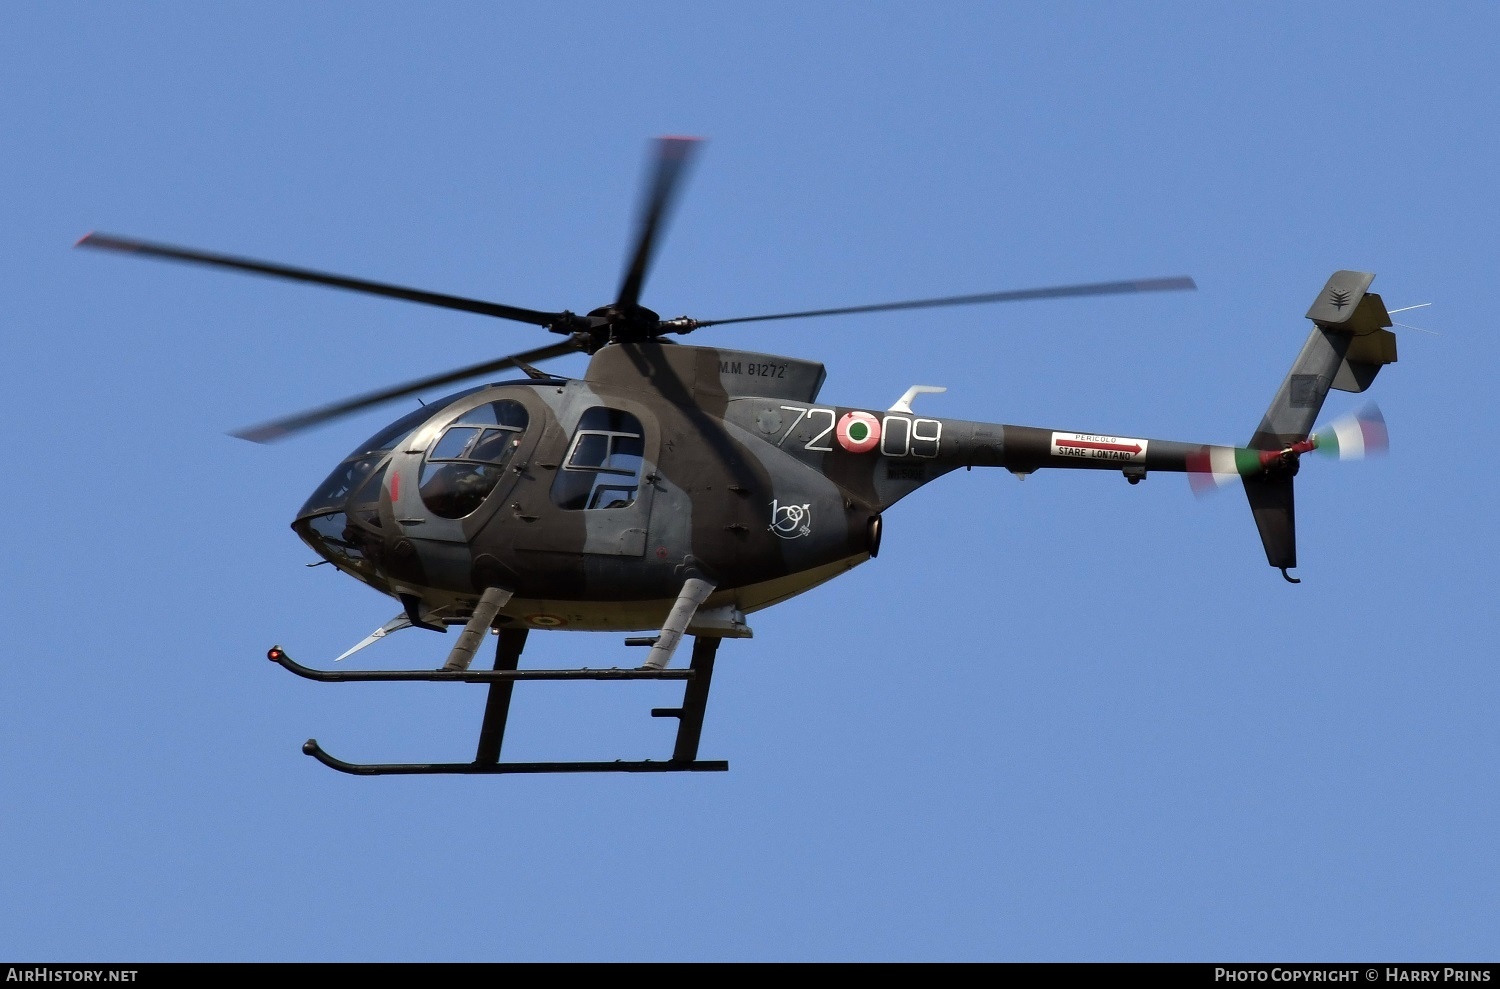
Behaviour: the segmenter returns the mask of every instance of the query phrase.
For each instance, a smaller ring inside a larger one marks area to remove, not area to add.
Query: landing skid
[[[355,764],[343,761],[323,751],[315,739],[311,739],[303,745],[303,751],[329,767],[353,775],[499,774],[547,773],[727,771],[728,761],[695,761],[684,763],[673,761],[651,761],[502,763],[370,764]]]
[[[618,772],[643,773],[728,771],[728,761],[698,760],[697,754],[719,638],[695,636],[689,669],[622,668],[542,670],[518,670],[518,664],[529,630],[508,627],[499,631],[494,670],[333,671],[313,669],[294,662],[278,645],[268,651],[267,658],[299,676],[319,682],[408,681],[488,683],[489,691],[475,759],[468,763],[362,764],[343,761],[326,753],[314,738],[303,744],[303,752],[334,770],[354,775],[460,775]],[[514,683],[534,680],[679,680],[687,682],[681,707],[652,709],[652,717],[675,717],[680,722],[670,760],[541,762],[499,762]]]

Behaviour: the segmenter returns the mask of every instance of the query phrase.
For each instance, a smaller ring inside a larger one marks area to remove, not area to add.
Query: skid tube
[[[526,629],[503,628],[499,631],[494,670],[327,671],[310,668],[294,662],[278,644],[269,650],[266,657],[296,675],[319,682],[407,681],[488,683],[489,692],[475,759],[468,763],[411,763],[365,764],[347,762],[326,753],[315,739],[308,739],[301,750],[331,769],[353,775],[487,775],[491,774],[721,772],[728,770],[728,761],[697,759],[697,752],[719,638],[696,636],[689,669],[588,668],[555,670],[521,670],[516,667],[528,634]],[[533,762],[501,762],[499,758],[514,683],[525,680],[678,680],[687,682],[681,707],[651,709],[652,717],[676,717],[679,723],[672,756],[669,760]]]

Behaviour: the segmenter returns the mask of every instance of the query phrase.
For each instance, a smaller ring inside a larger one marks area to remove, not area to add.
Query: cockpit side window
[[[482,405],[462,415],[445,429],[432,445],[422,467],[419,484],[421,498],[428,509],[442,518],[460,519],[475,511],[500,480],[508,463],[521,443],[529,418],[524,406],[512,400],[501,400]]]
[[[639,420],[633,415],[619,410],[597,407],[586,411],[582,416],[552,490],[554,503],[565,510],[628,508],[636,500],[644,456],[643,432]]]

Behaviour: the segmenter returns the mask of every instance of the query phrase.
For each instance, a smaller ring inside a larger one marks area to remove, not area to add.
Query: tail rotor
[[[1357,460],[1386,453],[1389,447],[1388,432],[1384,418],[1379,408],[1372,403],[1357,413],[1339,418],[1310,436],[1317,453],[1342,460]]]
[[[1389,447],[1388,432],[1385,420],[1378,406],[1372,403],[1357,412],[1340,417],[1302,440],[1279,449],[1266,450],[1223,446],[1204,446],[1187,456],[1187,478],[1192,491],[1198,497],[1205,497],[1232,483],[1264,474],[1285,471],[1295,474],[1302,454],[1314,452],[1322,456],[1342,460],[1358,460],[1387,453]]]

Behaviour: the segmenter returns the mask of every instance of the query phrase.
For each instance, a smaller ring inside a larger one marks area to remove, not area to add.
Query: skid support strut
[[[675,717],[679,719],[679,726],[672,759],[691,761],[696,759],[716,655],[721,638],[695,637],[690,667],[693,677],[687,683],[682,706],[678,708],[660,708],[651,710],[652,717]]]
[[[303,752],[335,770],[354,775],[463,775],[617,772],[703,772],[728,771],[728,761],[700,760],[697,755],[719,637],[695,636],[690,669],[625,668],[540,670],[519,670],[519,660],[529,632],[523,628],[502,628],[499,633],[493,670],[458,669],[377,671],[331,671],[311,669],[295,662],[279,646],[271,648],[267,657],[294,674],[319,682],[408,681],[487,683],[490,687],[474,762],[462,763],[359,764],[344,761],[327,754],[313,738],[304,743]],[[681,707],[652,709],[652,717],[675,717],[680,719],[672,756],[669,760],[570,762],[499,762],[514,683],[525,680],[685,680],[684,698]]]
[[[475,759],[476,764],[498,764],[515,680],[501,680],[490,684]],[[496,671],[516,671],[528,634],[527,628],[505,628],[499,631],[494,667]]]
[[[471,617],[449,656],[443,669],[452,671],[468,669],[485,636],[490,630],[492,622],[498,611],[512,596],[511,591],[489,586],[475,606]],[[520,642],[524,644],[526,630],[522,629]],[[516,652],[518,658],[520,650],[518,646]]]

